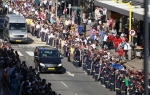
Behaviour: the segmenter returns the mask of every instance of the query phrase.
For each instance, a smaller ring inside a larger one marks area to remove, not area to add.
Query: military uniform
[[[87,57],[87,53],[84,53],[82,66],[83,70],[86,71],[86,67]]]
[[[121,84],[122,80],[120,79],[120,75],[118,73],[116,76],[116,95],[120,95],[121,94],[120,91]]]
[[[75,48],[74,53],[74,63],[73,61],[74,66],[78,67],[79,66],[80,58],[80,52],[78,48]]]
[[[68,47],[67,50],[67,58],[68,62],[72,61],[70,59],[70,47]]]
[[[106,68],[104,62],[101,66],[101,68],[102,68],[100,72],[101,72],[100,75],[100,81],[103,86],[104,84],[104,75],[105,77],[104,69]]]
[[[95,71],[95,60],[93,59],[91,63],[92,63],[91,66],[91,72],[90,73],[94,79]]]
[[[115,73],[113,69],[111,72],[110,70],[110,91],[115,91]]]
[[[122,84],[121,91],[121,95],[126,95],[126,87],[125,82],[122,78]]]
[[[80,61],[80,51],[81,50],[77,49],[76,54],[76,62],[75,66],[78,67],[79,67]]]
[[[86,70],[88,71],[86,71],[88,75],[90,75],[91,67],[91,59],[90,54],[88,54],[87,59],[86,66]]]
[[[74,56],[73,66],[74,65],[75,67],[76,61],[76,53],[77,49],[75,48],[73,52]]]
[[[99,63],[99,61],[96,61],[95,64],[95,72],[94,77],[95,81],[98,81],[99,76],[100,72],[99,74],[101,67]]]
[[[104,71],[105,75],[104,77],[105,87],[108,88],[109,88],[109,71],[110,71],[108,67],[106,67]]]

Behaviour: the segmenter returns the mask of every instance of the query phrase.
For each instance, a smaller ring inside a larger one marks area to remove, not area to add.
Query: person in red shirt
[[[115,37],[113,41],[114,48],[117,53],[118,42],[117,44],[117,37]]]
[[[123,48],[121,46],[118,50],[119,61],[122,61],[123,56],[124,52]]]

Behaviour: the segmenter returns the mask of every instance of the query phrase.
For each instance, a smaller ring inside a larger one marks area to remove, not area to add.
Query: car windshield
[[[25,30],[26,28],[26,24],[24,23],[10,23],[9,28],[11,30]]]
[[[0,19],[0,23],[4,23],[4,19]]]
[[[45,51],[41,51],[41,58],[56,58],[60,57],[58,50],[43,50]]]

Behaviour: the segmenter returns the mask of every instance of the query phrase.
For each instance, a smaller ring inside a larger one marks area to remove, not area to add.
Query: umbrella
[[[124,69],[124,67],[122,65],[118,64],[112,64],[112,67],[119,70]]]

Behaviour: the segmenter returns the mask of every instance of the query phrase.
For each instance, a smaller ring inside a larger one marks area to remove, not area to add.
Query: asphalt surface
[[[49,73],[44,73],[40,74],[40,75],[42,79],[46,79],[48,83],[49,82],[52,83],[52,89],[57,93],[63,95],[115,95],[115,92],[112,92],[102,86],[99,82],[95,82],[92,76],[87,76],[85,72],[83,72],[82,68],[77,68],[72,65],[73,64],[69,62],[68,63],[66,58],[63,58],[62,61],[62,63],[64,67],[64,72],[63,74]],[[36,46],[41,45],[45,45],[43,44],[12,44],[12,46],[15,50],[19,50],[18,51],[21,56],[20,57],[22,61],[26,61],[26,64],[29,66],[33,66],[34,68],[34,64],[33,60],[34,58],[33,56],[33,52]]]

